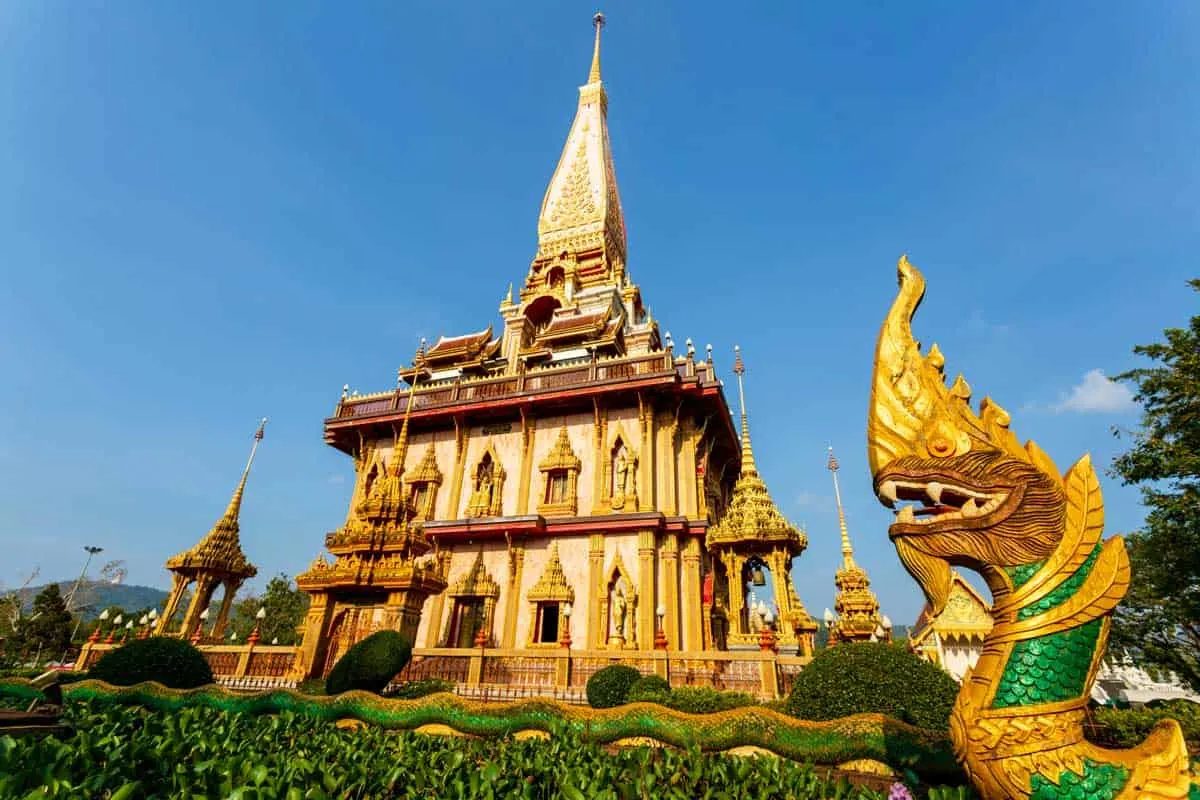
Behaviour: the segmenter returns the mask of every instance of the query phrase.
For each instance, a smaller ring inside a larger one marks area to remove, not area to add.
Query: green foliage
[[[618,664],[602,668],[590,677],[586,685],[586,694],[589,705],[594,708],[608,708],[622,705],[627,701],[631,688],[641,677],[640,671],[632,667]]]
[[[1115,459],[1110,472],[1128,485],[1139,485],[1147,514],[1143,529],[1127,537],[1134,578],[1129,593],[1115,615],[1112,636],[1113,645],[1139,654],[1143,662],[1172,670],[1195,689],[1200,690],[1200,593],[1194,590],[1200,583],[1200,315],[1192,317],[1187,328],[1169,328],[1164,331],[1165,341],[1133,348],[1135,353],[1155,363],[1115,377],[1132,385],[1143,412],[1138,429],[1130,433],[1114,429],[1114,435],[1131,437],[1130,450]],[[1188,283],[1200,292],[1200,278]]]
[[[627,698],[629,702],[637,702],[644,695],[666,692],[670,691],[670,686],[668,681],[660,676],[652,674],[642,676],[637,680],[633,684],[630,688]]]
[[[69,647],[74,623],[65,603],[58,584],[48,584],[35,596],[31,611],[22,617],[15,626],[11,636],[5,640],[5,649],[20,654],[22,659],[38,659],[39,663],[58,660]]]
[[[88,677],[119,686],[128,686],[144,681],[155,681],[171,688],[190,689],[214,683],[212,672],[202,653],[189,642],[171,637],[153,637],[143,640],[134,640],[104,655],[88,670]]]
[[[1154,708],[1126,709],[1100,708],[1093,712],[1093,719],[1111,739],[1114,744],[1127,748],[1140,744],[1161,719],[1175,719],[1181,724],[1185,738],[1190,742],[1200,742],[1200,705],[1188,701],[1180,700],[1162,704]]]
[[[388,697],[395,699],[415,699],[442,692],[452,693],[456,687],[454,682],[437,678],[424,679],[404,682],[387,693]]]
[[[635,696],[632,691],[629,698],[630,702],[653,702],[686,713],[699,714],[714,713],[731,709],[759,705],[757,698],[743,692],[721,691],[705,687],[681,687],[665,691],[645,692]]]
[[[368,636],[351,647],[338,661],[326,679],[325,688],[327,694],[333,695],[354,689],[377,693],[381,692],[409,662],[413,645],[396,631],[382,630]]]
[[[885,643],[855,643],[838,645],[819,652],[798,676],[788,699],[788,712],[802,719],[825,720],[861,713],[881,713],[917,726],[937,730],[947,730],[951,710],[959,689],[958,684],[941,668],[920,658],[903,647]]]
[[[641,748],[613,752],[562,734],[547,741],[499,739],[470,740],[405,733],[398,736],[373,727],[349,732],[326,722],[285,711],[273,716],[238,715],[193,706],[174,713],[151,713],[128,707],[101,708],[69,703],[66,718],[77,732],[69,739],[0,737],[0,796],[54,798],[105,797],[234,797],[267,799],[399,797],[428,798],[546,798],[616,800],[675,798],[794,798],[798,800],[884,800],[882,793],[835,784],[816,775],[811,768],[787,761],[702,754],[696,749],[679,752]]]
[[[296,630],[302,623],[309,604],[309,596],[294,586],[288,574],[280,573],[269,581],[262,595],[254,594],[237,601],[233,608],[230,621],[230,630],[238,635],[238,641],[246,641],[254,627],[259,624],[261,644],[270,644],[277,639],[279,645],[291,645],[297,643],[299,636]],[[261,622],[255,618],[260,609],[265,609],[266,615]]]

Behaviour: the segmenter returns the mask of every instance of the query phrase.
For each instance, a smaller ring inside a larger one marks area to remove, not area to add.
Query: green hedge
[[[456,686],[454,682],[437,678],[428,678],[419,680],[409,681],[400,684],[394,689],[386,693],[386,696],[392,699],[416,699],[441,692],[453,692]]]
[[[630,702],[653,702],[686,713],[699,714],[714,713],[739,708],[759,705],[758,699],[746,693],[729,691],[720,691],[704,687],[681,687],[664,691],[653,691],[638,693],[631,692],[629,698]]]
[[[627,698],[628,702],[636,702],[646,695],[661,693],[670,691],[669,681],[660,676],[652,674],[643,676],[636,680],[630,688]]]
[[[255,716],[191,707],[170,713],[150,713],[137,708],[69,704],[66,717],[77,733],[69,739],[0,737],[0,797],[21,797],[36,791],[39,798],[252,797],[261,799],[398,797],[431,798],[496,798],[505,797],[622,800],[626,798],[794,798],[798,800],[883,800],[883,793],[836,785],[816,775],[811,768],[786,761],[638,748],[614,752],[561,734],[549,740],[471,739],[390,733],[374,726],[355,731],[340,730],[330,723],[285,711],[273,716]]]
[[[1167,702],[1154,708],[1128,709],[1098,708],[1093,713],[1093,719],[1112,740],[1121,747],[1132,747],[1141,743],[1161,719],[1176,719],[1182,727],[1185,739],[1192,743],[1200,743],[1200,705],[1184,700]]]
[[[586,694],[589,705],[594,708],[611,708],[625,703],[633,686],[641,677],[640,671],[632,667],[618,664],[602,668],[590,677],[586,685]]]
[[[88,670],[87,677],[120,686],[129,686],[145,681],[155,681],[170,688],[187,689],[208,685],[214,682],[210,667],[202,653],[189,642],[173,637],[152,637],[144,640],[134,640],[104,655]]]
[[[325,688],[326,693],[332,695],[355,689],[377,693],[381,692],[410,661],[413,645],[396,631],[382,630],[368,636],[351,647],[337,662],[326,679]]]
[[[788,712],[799,718],[820,721],[863,713],[881,713],[923,728],[948,731],[949,717],[959,689],[957,682],[941,668],[918,657],[903,646],[885,643],[838,644],[820,651],[799,674],[788,699]]]

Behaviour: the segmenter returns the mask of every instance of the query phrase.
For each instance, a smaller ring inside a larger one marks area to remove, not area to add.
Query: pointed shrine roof
[[[719,522],[708,530],[706,546],[752,543],[783,543],[795,555],[807,548],[807,536],[784,517],[771,497],[764,481],[757,470],[752,451],[742,380],[744,369],[740,349],[735,347],[736,356],[734,370],[738,377],[741,406],[741,472],[728,508]]]
[[[249,459],[225,512],[204,537],[193,547],[169,559],[165,565],[168,570],[192,577],[201,574],[213,575],[221,579],[247,579],[257,575],[257,569],[248,561],[240,545],[239,515],[248,477],[258,444],[262,439],[266,421],[264,417],[256,432]]]

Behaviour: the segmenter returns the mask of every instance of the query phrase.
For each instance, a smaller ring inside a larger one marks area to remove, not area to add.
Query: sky
[[[353,479],[350,460],[321,441],[343,383],[363,392],[389,389],[421,339],[478,330],[493,322],[508,283],[522,281],[535,251],[537,214],[588,72],[594,8],[573,2],[204,2],[13,0],[0,7],[0,583],[12,587],[36,565],[43,580],[74,578],[91,544],[128,566],[128,583],[169,587],[164,560],[198,540],[222,513],[243,466],[258,418],[271,418],[242,509],[242,544],[261,577],[303,571],[344,518]],[[899,624],[914,620],[923,601],[885,536],[890,514],[873,499],[866,462],[865,423],[875,335],[895,292],[895,260],[906,252],[929,282],[915,331],[944,350],[948,367],[1012,412],[1014,432],[1037,441],[1064,469],[1088,451],[1101,469],[1125,446],[1110,431],[1139,421],[1127,391],[1105,379],[1139,363],[1130,350],[1194,315],[1200,178],[1200,6],[1193,3],[875,3],[679,4],[610,1],[603,56],[611,138],[629,237],[629,270],[665,331],[713,348],[718,371],[730,382],[734,344],[741,345],[756,460],[779,506],[810,538],[795,571],[799,596],[816,617],[832,603],[839,542],[826,447],[835,446],[851,537],[885,611]],[[1102,475],[1109,532],[1134,531],[1144,519],[1137,490]]]

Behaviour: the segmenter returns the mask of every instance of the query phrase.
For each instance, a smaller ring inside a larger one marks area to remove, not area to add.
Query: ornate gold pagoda
[[[734,372],[737,376],[741,416],[741,457],[740,472],[728,509],[718,523],[709,529],[706,540],[707,548],[718,563],[716,601],[712,619],[714,641],[725,640],[728,646],[758,647],[762,626],[771,618],[778,620],[780,644],[796,646],[802,655],[810,655],[817,626],[797,596],[791,573],[793,562],[807,547],[807,536],[784,517],[771,497],[754,461],[749,430],[743,383],[745,370],[740,348],[735,346]],[[765,601],[747,603],[746,586],[765,586],[765,570],[773,577],[774,609],[768,607]]]
[[[842,562],[835,575],[836,596],[835,601],[836,620],[830,625],[829,640],[830,645],[842,642],[869,641],[885,639],[890,641],[891,635],[890,625],[885,625],[879,613],[880,609],[876,596],[870,589],[870,582],[866,572],[854,560],[838,483],[838,462],[830,446],[828,467],[833,477],[841,538]]]
[[[442,477],[427,453],[406,476],[404,469],[409,437],[410,408],[394,435],[390,459],[385,459],[373,445],[368,444],[359,451],[356,467],[359,476],[346,524],[326,537],[325,548],[336,557],[332,564],[319,554],[306,572],[297,576],[297,585],[312,596],[305,628],[329,631],[323,651],[318,653],[319,636],[305,636],[294,670],[298,674],[311,673],[316,658],[323,658],[326,672],[355,641],[376,630],[392,629],[414,640],[425,598],[446,589],[444,561],[428,555],[432,547],[421,530],[421,520],[429,514],[431,485],[434,490]],[[424,341],[415,359],[419,369],[424,363]]]
[[[217,586],[223,587],[223,599],[212,632],[212,637],[221,638],[225,629],[234,596],[245,580],[255,576],[258,570],[249,563],[240,545],[239,515],[247,481],[258,445],[263,438],[266,421],[264,417],[257,428],[248,461],[225,512],[203,539],[190,549],[169,559],[164,566],[173,573],[173,583],[164,611],[158,621],[156,633],[166,635],[187,587],[196,585],[178,634],[183,637],[190,637],[201,622],[201,616],[208,607]]]

